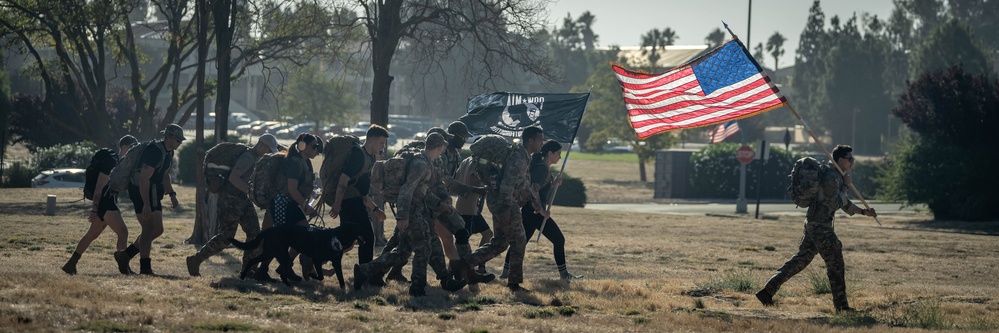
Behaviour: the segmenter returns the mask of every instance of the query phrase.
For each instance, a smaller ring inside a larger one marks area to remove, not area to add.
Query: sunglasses
[[[854,157],[847,157],[843,158],[845,159],[852,163],[856,160],[855,159]]]

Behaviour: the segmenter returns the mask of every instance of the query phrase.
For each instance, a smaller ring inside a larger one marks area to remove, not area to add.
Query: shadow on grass
[[[985,235],[999,236],[999,221],[976,222],[960,221],[916,220],[918,221],[901,221],[897,224],[906,229],[913,229],[925,231],[931,231],[966,234]]]

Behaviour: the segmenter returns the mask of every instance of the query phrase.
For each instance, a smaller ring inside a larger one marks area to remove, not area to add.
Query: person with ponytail
[[[301,133],[289,149],[287,157],[281,166],[281,175],[287,179],[286,184],[272,200],[271,207],[273,211],[273,225],[277,226],[289,223],[304,225],[308,224],[307,216],[314,216],[318,214],[308,203],[309,198],[304,196],[298,190],[299,184],[315,178],[308,176],[314,173],[311,160],[321,152],[323,143],[320,138],[308,133]]]
[[[553,186],[558,187],[561,182],[561,176],[557,179],[552,179],[550,167],[561,159],[561,144],[554,140],[547,140],[542,146],[540,152],[533,154],[529,167],[531,189],[543,203],[547,203]],[[565,238],[558,225],[549,217],[547,223],[544,223],[544,230],[540,231],[553,245],[555,261],[561,278],[566,280],[582,278],[567,271],[565,253]],[[542,227],[545,217],[538,213],[531,205],[527,204],[521,207],[521,214],[528,242],[532,237],[534,232]],[[509,273],[509,264],[510,258],[508,254],[500,278],[506,278]]]

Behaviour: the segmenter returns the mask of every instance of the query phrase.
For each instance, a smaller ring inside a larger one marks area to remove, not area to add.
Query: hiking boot
[[[378,272],[375,272],[369,276],[366,282],[368,284],[377,287],[381,287],[388,286],[386,282],[383,278],[382,274]]]
[[[475,272],[465,259],[460,259],[451,261],[451,270],[456,275],[466,280],[471,284],[484,283],[488,283],[495,279],[495,275],[489,274],[481,275]]]
[[[425,288],[421,286],[417,286],[416,284],[412,285],[411,285],[408,292],[411,296],[415,297],[419,297],[426,296]]]
[[[278,280],[273,278],[269,276],[267,267],[262,267],[255,269],[251,277],[253,279],[257,281],[263,282],[274,283],[279,282]]]
[[[354,290],[361,290],[364,284],[369,278],[365,271],[358,263],[354,265],[353,273],[354,279],[353,284]]]
[[[196,256],[190,256],[186,257],[187,270],[190,276],[200,276],[200,268],[201,260]]]
[[[756,298],[760,301],[762,305],[767,306],[774,306],[775,304],[770,293],[765,290],[761,290],[755,294]]]
[[[466,280],[455,279],[453,275],[449,275],[440,280],[441,288],[450,292],[455,292],[460,290],[468,284]]]
[[[61,269],[66,273],[70,275],[74,275],[77,274],[77,270],[76,266],[78,262],[82,255],[80,253],[74,252],[71,257]]]
[[[501,279],[508,279],[509,275],[509,268],[505,266],[504,267],[500,276]]]
[[[126,275],[135,274],[131,270],[129,266],[129,258],[125,251],[115,251],[114,254],[114,258],[117,264],[120,273]]]
[[[143,275],[155,275],[151,268],[151,258],[140,258],[140,271],[139,273]]]
[[[512,292],[531,292],[528,289],[521,287],[519,283],[509,283],[508,285],[507,283],[507,288]]]
[[[409,281],[402,273],[402,266],[396,266],[392,267],[388,274],[385,278],[387,280],[397,281],[401,283],[408,283]]]
[[[483,275],[488,274],[488,272],[485,265],[480,265],[476,268],[475,272],[478,274]]]
[[[580,279],[584,277],[581,275],[576,275],[571,273],[567,271],[561,271],[560,274],[560,278],[563,280],[571,280]]]

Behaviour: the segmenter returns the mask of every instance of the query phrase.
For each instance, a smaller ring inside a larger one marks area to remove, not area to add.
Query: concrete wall
[[[661,150],[656,152],[655,176],[654,198],[687,198],[691,196],[691,187],[689,179],[692,172],[691,168],[690,157],[698,150],[684,149],[672,149],[668,150]]]

